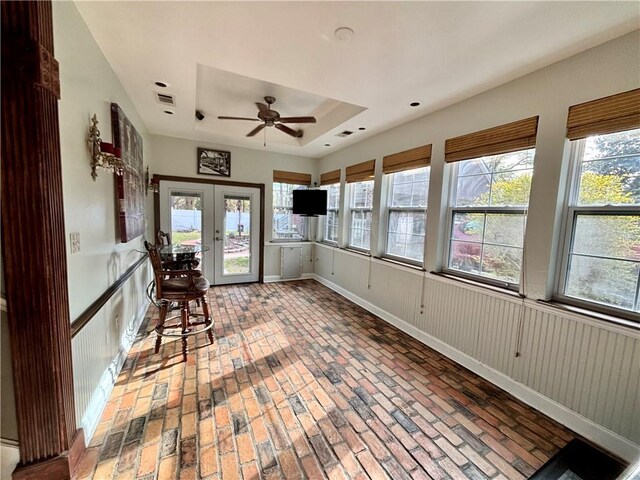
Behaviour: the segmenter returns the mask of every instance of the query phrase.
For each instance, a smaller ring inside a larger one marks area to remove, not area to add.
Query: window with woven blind
[[[605,313],[636,320],[640,307],[640,89],[569,107],[567,136],[571,141],[571,173],[568,203],[565,208],[566,234],[563,245],[563,259],[558,281],[557,295],[562,301]]]

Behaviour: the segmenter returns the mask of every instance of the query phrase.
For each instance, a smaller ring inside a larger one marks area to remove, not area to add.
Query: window
[[[350,196],[350,223],[349,246],[354,248],[368,251],[370,249],[371,231],[371,224],[373,201],[373,196],[374,182],[370,180],[355,182],[349,184]]]
[[[572,141],[571,150],[573,172],[566,217],[565,253],[559,291],[562,296],[584,304],[590,308],[615,309],[640,313],[640,128],[610,134],[594,135]]]
[[[423,260],[426,226],[426,215],[430,166],[398,172],[388,175],[387,228],[387,233],[385,253],[390,256],[405,259],[421,264]]]
[[[325,242],[338,243],[339,208],[340,196],[340,184],[332,184],[330,185],[322,186],[321,188],[327,191],[327,214],[324,219],[323,234],[322,238]]]
[[[306,189],[306,185],[300,185],[288,183],[274,182],[273,185],[273,239],[288,239],[301,240],[306,238],[305,219],[299,215],[292,214],[292,206],[293,190],[300,189]]]
[[[514,288],[519,284],[523,251],[524,230],[533,168],[534,148],[519,151],[460,161],[455,165],[450,212],[450,231],[447,267],[466,276],[480,277],[491,283]]]

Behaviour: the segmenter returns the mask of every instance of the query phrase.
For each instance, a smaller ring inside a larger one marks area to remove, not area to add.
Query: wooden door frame
[[[254,188],[259,189],[260,193],[260,220],[259,259],[259,283],[264,283],[264,256],[265,234],[265,183],[260,184],[244,182],[219,180],[220,179],[208,179],[197,177],[188,177],[161,175],[155,174],[153,177],[153,182],[159,185],[161,181],[169,181],[204,184]],[[159,194],[154,194],[154,237],[156,237],[160,227],[160,205]]]

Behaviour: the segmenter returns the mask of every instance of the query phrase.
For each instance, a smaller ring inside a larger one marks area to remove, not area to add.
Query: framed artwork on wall
[[[197,173],[217,176],[230,177],[231,172],[230,159],[230,152],[203,148],[198,148],[197,167]]]
[[[114,147],[121,149],[124,166],[122,175],[115,175],[120,237],[120,242],[125,243],[143,234],[145,225],[144,216],[145,188],[143,166],[143,139],[128,119],[118,104],[112,102],[111,107],[112,133]]]

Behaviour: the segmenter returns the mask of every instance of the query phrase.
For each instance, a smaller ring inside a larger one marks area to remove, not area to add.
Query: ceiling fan
[[[255,103],[259,110],[256,118],[244,117],[218,116],[217,119],[228,120],[263,121],[263,123],[254,129],[245,136],[250,137],[254,136],[266,127],[274,127],[291,136],[298,138],[303,136],[303,130],[295,130],[285,125],[287,123],[316,123],[316,118],[311,116],[295,117],[280,117],[279,112],[271,109],[271,105],[277,100],[272,96],[264,96],[265,104],[258,102]]]

